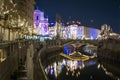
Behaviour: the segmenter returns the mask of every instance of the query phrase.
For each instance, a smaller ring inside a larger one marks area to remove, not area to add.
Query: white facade
[[[99,34],[100,34],[100,30],[99,29],[91,28],[76,24],[73,24],[66,26],[61,25],[57,23],[56,22],[55,26],[49,28],[49,33],[51,36],[52,37],[56,37],[57,35],[57,31],[61,39],[81,39],[79,40],[86,39],[97,39]]]

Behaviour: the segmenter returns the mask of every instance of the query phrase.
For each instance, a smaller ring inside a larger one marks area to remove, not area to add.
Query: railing
[[[27,53],[27,50],[30,44],[31,44],[35,41],[29,40],[18,40],[14,41],[2,41],[0,44],[0,52],[1,50],[0,55],[0,59],[3,59],[1,58],[6,57],[4,58],[5,60],[4,61],[0,61],[0,80],[10,80],[10,76],[14,73],[14,71],[18,70],[18,67],[21,61],[24,61],[24,59]],[[3,55],[4,53],[4,56],[2,56],[1,57],[1,53]]]
[[[45,49],[45,45],[41,50],[40,48],[42,47],[40,47],[38,52],[36,54],[35,52],[34,61],[34,66],[35,64],[34,69],[34,79],[37,80],[48,80],[44,70],[43,67],[43,66],[41,62],[41,58],[40,58],[42,53],[43,53]]]

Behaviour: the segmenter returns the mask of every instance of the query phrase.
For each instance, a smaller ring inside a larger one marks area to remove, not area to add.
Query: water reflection
[[[111,74],[109,73],[108,72],[104,70],[102,65],[98,63],[96,59],[93,59],[85,61],[77,61],[64,59],[61,61],[55,62],[49,65],[45,68],[45,71],[49,79],[50,80],[120,80],[118,79],[113,77],[113,76],[107,74]]]
[[[85,48],[86,51],[88,51],[86,54],[80,53],[78,49],[75,48],[77,47],[69,46],[64,46],[64,50],[62,54],[61,53],[55,57],[55,56],[51,58],[50,58],[46,61],[48,65],[45,68],[46,75],[48,76],[49,80],[120,80],[117,76],[116,76],[111,72],[114,72],[113,68],[111,71],[110,69],[108,70],[109,67],[111,67],[111,65],[109,66],[105,66],[106,64],[106,62],[103,66],[103,63],[99,62],[98,62],[96,54],[94,48]],[[92,55],[89,55],[89,51],[90,53]],[[91,51],[89,50],[92,49]],[[95,52],[95,56],[94,54]],[[48,63],[50,63],[49,65]],[[45,66],[47,65],[43,65]],[[79,53],[81,54],[78,54]]]

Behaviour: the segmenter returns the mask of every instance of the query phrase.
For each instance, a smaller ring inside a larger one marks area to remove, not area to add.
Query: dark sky
[[[111,26],[114,32],[120,33],[120,0],[36,0],[36,4],[38,8],[39,9],[43,11],[44,11],[46,17],[47,15],[49,19],[49,22],[55,22],[55,17],[57,13],[61,16],[63,21],[65,22],[68,21],[73,20],[77,21],[76,20],[80,21],[82,25],[85,25],[91,27],[98,28],[102,27],[100,26],[105,23]],[[36,9],[36,6],[35,7]]]

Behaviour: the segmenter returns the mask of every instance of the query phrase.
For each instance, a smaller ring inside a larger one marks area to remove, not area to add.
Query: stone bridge
[[[100,41],[96,40],[49,40],[45,42],[46,48],[49,52],[52,50],[54,51],[55,50],[58,48],[63,48],[65,46],[70,45],[74,47],[76,47],[77,44],[77,47],[83,47],[87,45],[91,45],[97,48],[99,45]]]
[[[48,40],[44,43],[45,47],[45,50],[43,54],[40,55],[42,55],[41,59],[47,58],[45,57],[49,55],[49,54],[52,55],[52,53],[59,52],[63,50],[63,47],[68,45],[69,46],[70,45],[74,47],[75,49],[77,43],[77,47],[79,47],[79,50],[82,50],[83,47],[87,45],[93,45],[93,49],[96,49],[96,51],[99,43],[98,42],[100,41],[96,40]]]
[[[46,43],[46,47],[49,48],[55,47],[58,46],[64,47],[63,46],[76,43],[80,43],[86,45],[86,44],[90,44],[96,46],[98,46],[99,42],[98,40],[47,40]]]

